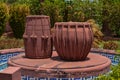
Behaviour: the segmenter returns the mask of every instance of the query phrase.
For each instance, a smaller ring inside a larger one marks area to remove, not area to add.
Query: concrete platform
[[[53,57],[46,59],[32,59],[26,58],[24,54],[19,55],[14,57],[9,60],[8,64],[12,66],[17,66],[22,68],[21,74],[24,75],[28,75],[36,77],[49,77],[66,78],[77,78],[82,77],[97,76],[101,74],[103,74],[109,71],[111,62],[111,60],[105,57],[98,54],[89,53],[89,54],[85,61],[65,61],[60,59],[55,51],[53,52]]]

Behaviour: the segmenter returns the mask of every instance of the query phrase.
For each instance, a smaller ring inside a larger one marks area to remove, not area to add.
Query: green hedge
[[[23,48],[24,47],[23,40],[22,39],[18,39],[12,38],[1,37],[0,40],[0,51],[1,49],[5,49],[18,48]]]
[[[8,17],[8,13],[9,11],[7,5],[4,3],[0,2],[0,36],[3,34],[5,27]]]
[[[12,4],[10,7],[10,20],[9,18],[10,25],[13,31],[15,38],[22,38],[23,32],[24,34],[25,26],[25,21],[26,17],[29,13],[30,12],[29,8],[30,7],[25,4]]]

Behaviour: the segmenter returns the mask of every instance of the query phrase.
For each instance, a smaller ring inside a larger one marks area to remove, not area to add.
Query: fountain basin
[[[25,54],[21,54],[16,56],[9,59],[8,64],[11,66],[18,66],[22,68],[21,73],[23,75],[27,75],[37,77],[49,77],[53,78],[51,77],[62,78],[78,78],[82,77],[97,76],[101,74],[103,74],[109,71],[110,69],[111,61],[110,59],[105,57],[98,54],[95,54],[90,52],[85,61],[64,61],[58,56],[56,51],[53,51],[53,54],[51,58],[45,59],[30,59],[25,57]]]

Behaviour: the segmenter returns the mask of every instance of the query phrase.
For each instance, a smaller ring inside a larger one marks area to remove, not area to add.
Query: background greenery
[[[8,11],[9,13],[8,6],[4,3],[0,2],[0,37],[4,32],[5,27],[8,17]]]
[[[5,49],[18,48],[23,48],[24,47],[23,40],[22,39],[18,39],[12,38],[12,39],[4,37],[1,37],[0,40],[0,51],[1,49]]]
[[[25,28],[25,21],[27,14],[28,16],[30,12],[29,8],[30,7],[25,4],[13,4],[10,6],[9,15],[10,15],[9,20],[10,25],[14,34],[14,37],[17,38],[22,38]]]
[[[88,0],[56,0],[44,0],[44,2],[40,2],[43,0],[1,0],[0,2],[4,2],[9,5],[17,3],[18,4],[26,4],[30,9],[30,14],[38,15],[39,14],[44,14],[50,16],[51,22],[51,27],[53,27],[55,22],[60,21],[87,21],[89,19],[94,19],[99,26],[100,24],[101,29],[105,36],[109,36],[114,35],[118,37],[120,37],[120,0]]]

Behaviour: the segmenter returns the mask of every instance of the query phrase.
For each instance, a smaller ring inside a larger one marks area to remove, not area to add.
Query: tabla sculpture
[[[52,44],[51,42],[50,27],[50,20],[49,16],[40,15],[42,16],[33,15],[35,16],[27,16],[26,19],[26,25],[25,32],[23,36],[25,47],[25,51],[26,57],[31,58],[39,58],[44,59],[42,58],[47,58],[51,57],[52,53],[52,46],[51,48]]]
[[[55,29],[54,38],[54,42],[56,50],[58,54],[61,58],[61,59],[68,60],[85,60],[91,48],[92,43],[93,39],[93,35],[90,24],[86,22],[57,22],[54,27]]]
[[[55,31],[53,37],[55,48],[57,52],[61,59],[68,60],[85,60],[91,48],[92,43],[93,39],[93,36],[91,28],[89,23],[85,22],[57,22],[54,27]],[[50,26],[50,20],[48,16],[43,16],[43,15],[41,16],[27,16],[26,21],[26,25],[25,32],[23,36],[25,45],[25,51],[26,57],[31,58],[47,58],[51,57],[52,53],[52,45],[51,41]]]

